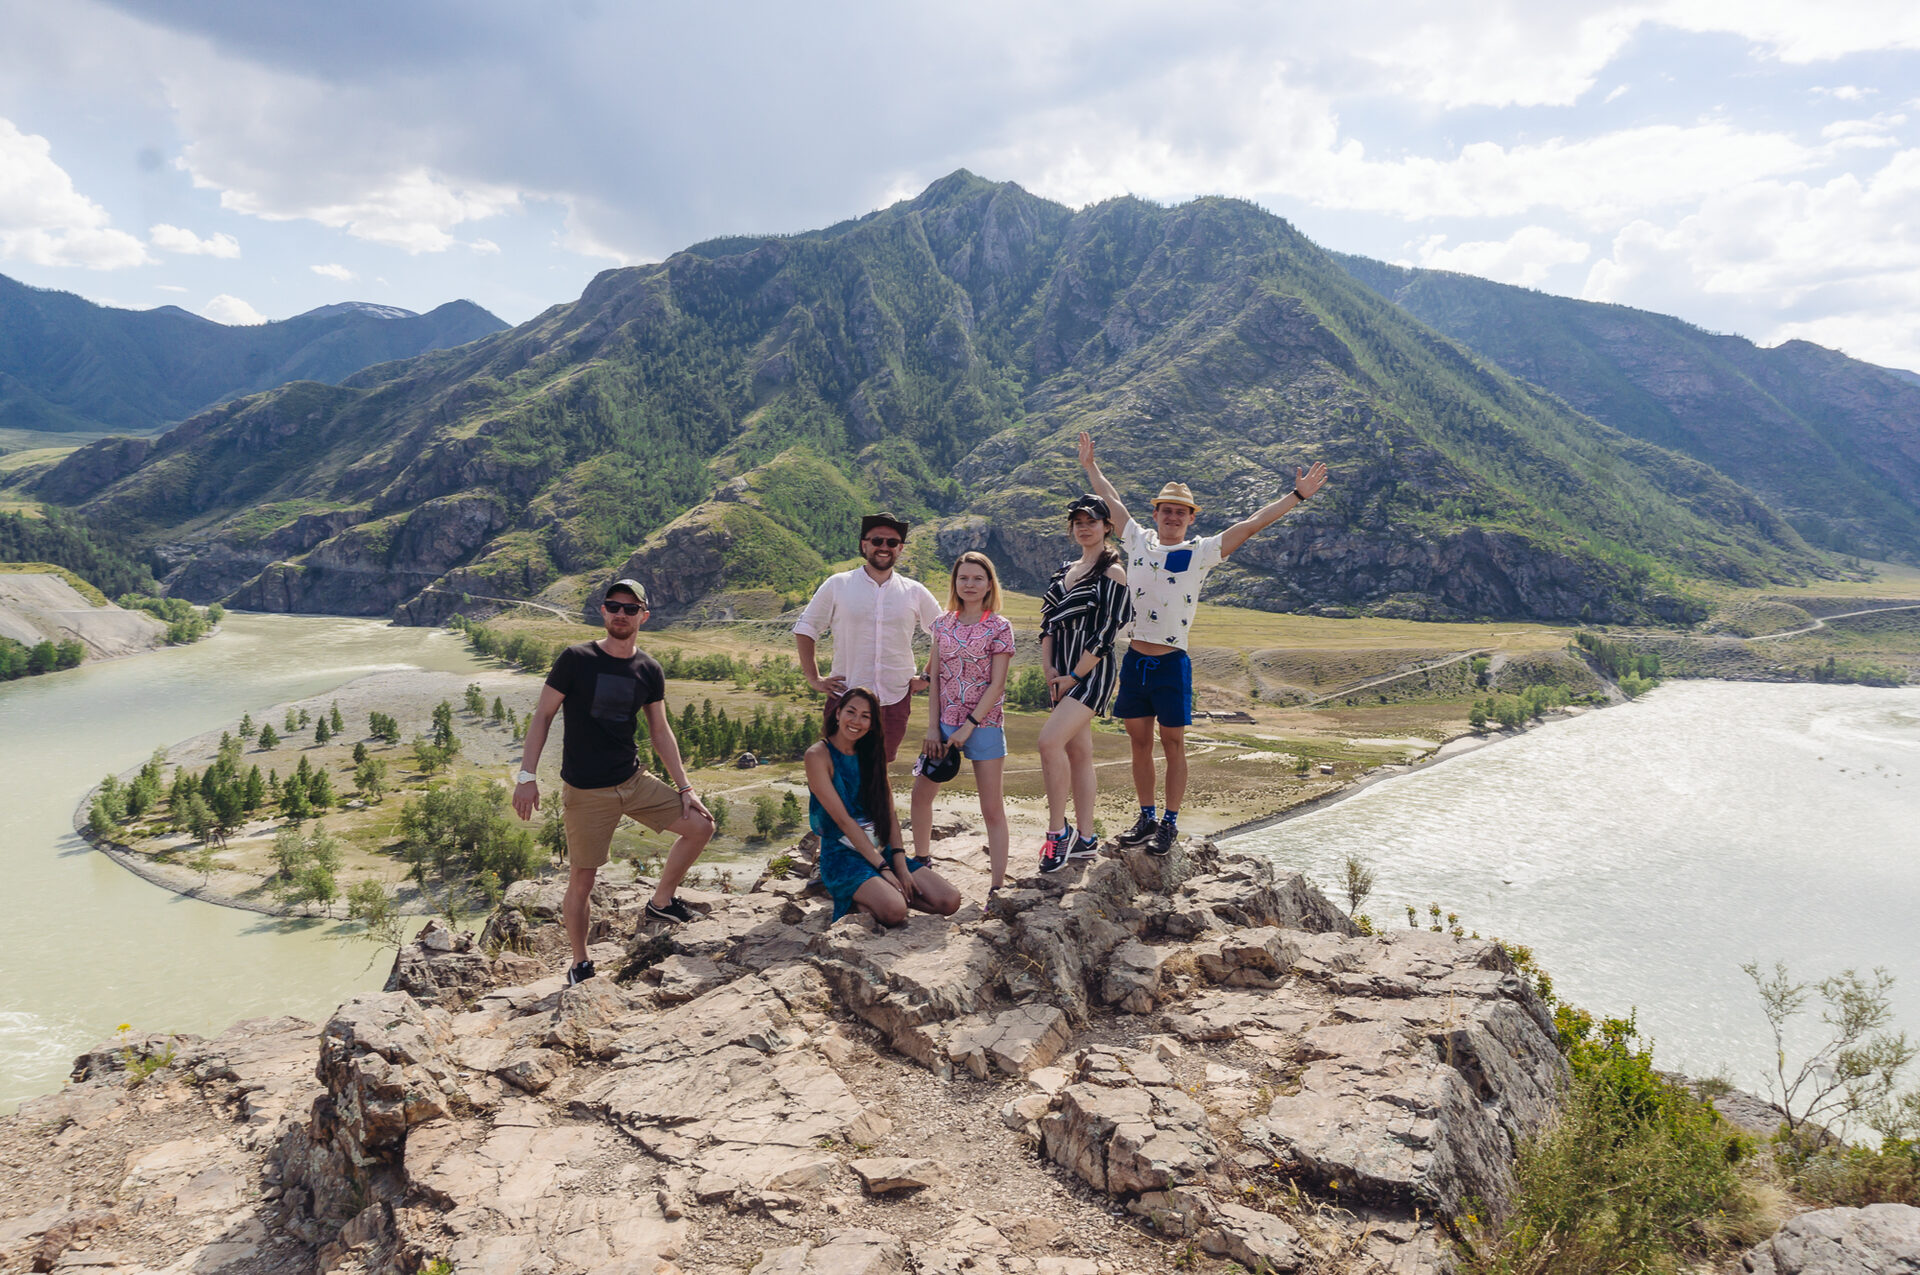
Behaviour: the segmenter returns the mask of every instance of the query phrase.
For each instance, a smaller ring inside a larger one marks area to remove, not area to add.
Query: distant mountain
[[[325,306],[287,320],[255,326],[224,326],[170,305],[143,312],[102,307],[68,293],[32,288],[0,275],[0,428],[69,432],[152,431],[224,400],[302,379],[332,384],[367,366],[466,343],[506,327],[500,319],[468,301],[455,301],[422,315],[393,307],[354,302]]]
[[[1686,453],[1758,492],[1814,545],[1876,558],[1920,561],[1920,375],[1868,364],[1800,340],[1764,349],[1741,337],[1712,334],[1672,317],[1619,306],[1580,301],[1448,272],[1411,269],[1335,254],[1350,273],[1425,323],[1580,410],[1634,437]]]
[[[1915,385],[1920,385],[1920,373],[1900,368],[1887,368],[1886,370],[1896,377]]]
[[[1248,545],[1215,578],[1210,597],[1273,609],[1638,621],[1700,616],[1686,580],[1790,581],[1833,570],[1759,498],[1706,465],[1603,426],[1476,357],[1369,290],[1285,222],[1241,201],[1205,198],[1173,209],[1120,198],[1078,212],[960,171],[908,202],[815,233],[701,243],[658,264],[602,272],[578,300],[468,346],[368,369],[332,386],[303,382],[208,410],[155,440],[108,440],[79,450],[38,482],[40,496],[79,504],[151,544],[176,591],[262,609],[397,614],[419,621],[621,567],[647,580],[665,617],[737,588],[794,596],[854,549],[857,514],[879,505],[934,525],[916,552],[987,548],[1013,585],[1036,587],[1068,549],[1062,511],[1084,482],[1072,455],[1077,430],[1094,429],[1106,469],[1139,511],[1165,478],[1188,480],[1205,503],[1200,527],[1213,532],[1290,488],[1296,466],[1325,459],[1333,480],[1314,504]]]

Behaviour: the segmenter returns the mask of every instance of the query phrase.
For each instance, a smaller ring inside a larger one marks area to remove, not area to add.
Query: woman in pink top
[[[1001,597],[995,569],[987,555],[971,550],[961,555],[952,568],[947,609],[933,624],[934,657],[929,662],[931,679],[929,724],[911,800],[911,819],[916,854],[925,857],[930,844],[933,800],[938,784],[924,772],[953,748],[972,761],[982,816],[987,830],[993,891],[1004,884],[1008,850],[1008,828],[1003,799],[1003,765],[1007,750],[1003,726],[1004,691],[1015,643],[1012,625],[998,611]]]

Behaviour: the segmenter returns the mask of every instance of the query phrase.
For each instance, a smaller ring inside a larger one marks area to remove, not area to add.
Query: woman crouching
[[[857,906],[888,926],[903,924],[909,906],[951,916],[962,903],[958,891],[928,867],[926,860],[910,857],[900,845],[902,839],[887,776],[877,697],[865,687],[851,689],[824,721],[823,739],[809,747],[803,757],[810,794],[810,824],[820,838],[819,862],[821,879],[834,902],[835,921]]]

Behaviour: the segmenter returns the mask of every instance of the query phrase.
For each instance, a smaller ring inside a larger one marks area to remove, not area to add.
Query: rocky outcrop
[[[1789,1220],[1773,1237],[1752,1249],[1742,1260],[1741,1269],[1754,1275],[1920,1275],[1920,1207],[1883,1203],[1860,1208],[1834,1208],[1807,1212]]]
[[[1495,945],[1420,932],[1364,937],[1306,881],[1195,840],[1165,859],[1113,852],[1048,877],[1012,881],[985,912],[986,851],[963,834],[935,842],[939,868],[970,900],[956,918],[919,915],[893,931],[831,913],[804,881],[763,880],[747,895],[686,895],[707,914],[678,929],[645,921],[646,883],[597,887],[591,905],[598,979],[563,987],[558,881],[518,882],[478,938],[433,924],[398,957],[389,991],[354,997],[321,1027],[263,1023],[210,1040],[126,1039],[87,1054],[78,1083],[0,1137],[43,1138],[64,1119],[91,1131],[123,1124],[159,1089],[226,1139],[133,1157],[154,1180],[178,1158],[200,1182],[184,1200],[247,1199],[238,1239],[175,1206],[115,1211],[122,1180],[0,1211],[0,1250],[11,1256],[126,1236],[124,1258],[156,1268],[230,1242],[312,1270],[411,1271],[439,1259],[464,1272],[984,1272],[1100,1275],[1172,1269],[1180,1252],[1214,1254],[1256,1271],[1445,1269],[1445,1244],[1434,1226],[1473,1198],[1497,1212],[1510,1192],[1513,1145],[1549,1120],[1564,1071],[1540,1003]]]

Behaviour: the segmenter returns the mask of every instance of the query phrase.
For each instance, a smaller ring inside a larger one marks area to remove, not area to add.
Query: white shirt
[[[912,644],[916,626],[931,634],[933,622],[942,612],[939,604],[926,586],[895,572],[881,585],[862,567],[830,576],[816,592],[792,631],[816,640],[830,631],[834,639],[833,663],[829,675],[844,676],[846,688],[865,686],[874,691],[884,707],[906,699],[917,665]]]
[[[1195,616],[1202,585],[1210,572],[1221,564],[1223,535],[1191,539],[1177,545],[1162,544],[1156,530],[1149,530],[1130,518],[1122,530],[1121,541],[1133,611],[1131,638],[1187,650],[1191,625]]]

